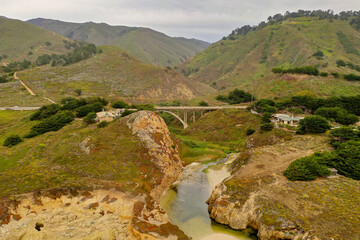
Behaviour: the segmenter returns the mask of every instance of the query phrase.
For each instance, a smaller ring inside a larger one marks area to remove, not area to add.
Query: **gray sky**
[[[332,9],[336,12],[344,10],[360,10],[360,0],[303,0],[299,1],[289,0],[180,0],[55,0],[0,0],[0,15],[21,20],[26,20],[38,17],[56,19],[65,21],[80,22],[92,21],[97,22],[103,22],[113,25],[120,25],[149,27],[171,36],[181,36],[189,38],[196,38],[212,42],[219,40],[222,36],[226,36],[235,28],[247,24],[253,25],[265,20],[268,16],[289,11],[323,9],[323,10]]]

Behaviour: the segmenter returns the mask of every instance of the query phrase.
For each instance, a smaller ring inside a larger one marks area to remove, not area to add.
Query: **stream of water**
[[[231,240],[233,239],[250,240],[257,239],[256,237],[244,232],[233,230],[224,225],[218,224],[209,217],[208,208],[206,201],[210,196],[212,189],[211,185],[214,185],[214,181],[220,182],[229,175],[225,168],[224,164],[228,159],[228,157],[219,161],[206,164],[194,163],[187,166],[184,171],[184,177],[176,189],[170,189],[164,196],[161,201],[161,205],[167,212],[172,222],[176,225],[194,240],[201,239]],[[210,169],[211,173],[208,174],[204,173],[208,168],[217,164],[216,170]]]

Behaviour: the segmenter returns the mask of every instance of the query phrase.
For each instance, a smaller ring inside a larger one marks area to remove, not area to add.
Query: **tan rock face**
[[[0,211],[2,215],[0,219],[0,239],[12,240],[19,239],[27,240],[58,239],[99,239],[189,239],[184,233],[171,223],[165,211],[159,206],[158,201],[164,192],[168,190],[172,183],[181,177],[183,168],[177,145],[173,140],[165,123],[161,117],[154,112],[142,111],[128,116],[127,125],[138,138],[147,150],[151,162],[162,172],[162,176],[158,179],[157,185],[153,187],[149,195],[134,196],[133,194],[122,192],[119,188],[110,190],[106,187],[96,186],[96,190],[90,192],[80,191],[73,194],[66,190],[61,190],[55,194],[50,194],[46,191],[36,194],[30,194],[14,197],[17,201],[7,201],[8,204],[3,204],[0,200]],[[87,146],[88,138],[80,144],[81,150],[88,154],[89,150]]]
[[[160,168],[163,173],[163,177],[160,184],[152,190],[151,195],[155,200],[159,200],[163,193],[170,188],[171,184],[182,176],[183,166],[178,151],[178,147],[171,137],[170,133],[164,120],[155,113],[150,111],[143,111],[131,115],[127,122],[129,127],[140,139],[148,150],[153,162]]]

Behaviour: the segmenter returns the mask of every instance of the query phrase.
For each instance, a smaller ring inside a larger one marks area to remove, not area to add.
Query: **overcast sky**
[[[288,11],[323,9],[323,10],[332,9],[336,12],[344,10],[360,10],[360,0],[303,0],[299,1],[293,0],[176,0],[55,0],[0,0],[0,15],[16,19],[27,20],[38,17],[48,18],[76,22],[85,22],[89,21],[98,22],[104,22],[113,25],[120,25],[149,27],[171,36],[181,36],[189,38],[196,38],[212,42],[219,40],[222,36],[226,36],[235,28],[248,24],[253,25],[265,20],[268,16]]]

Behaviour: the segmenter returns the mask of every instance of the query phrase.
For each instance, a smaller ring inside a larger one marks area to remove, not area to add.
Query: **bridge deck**
[[[156,110],[210,110],[227,109],[245,109],[248,107],[246,106],[167,106],[163,107],[155,107]]]

